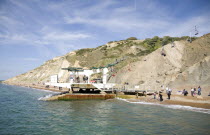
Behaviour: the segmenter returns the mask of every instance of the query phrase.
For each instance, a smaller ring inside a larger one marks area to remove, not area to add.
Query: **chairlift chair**
[[[191,37],[190,37],[186,40],[191,43],[192,43]]]
[[[196,26],[195,27],[195,35],[198,35],[199,33]]]

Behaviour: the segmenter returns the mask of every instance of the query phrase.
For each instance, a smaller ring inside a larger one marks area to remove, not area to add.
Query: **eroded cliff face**
[[[133,85],[139,85],[144,86],[148,88],[159,88],[160,90],[161,85],[168,86],[181,89],[184,88],[197,87],[200,85],[208,89],[210,85],[210,33],[199,38],[191,43],[184,41],[176,41],[174,48],[169,44],[163,47],[166,54],[166,56],[161,56],[162,47],[146,56],[142,57],[142,59],[138,61],[126,66],[121,70],[113,77],[109,80],[112,82],[116,82],[119,83],[128,82]],[[208,91],[206,89],[206,94]]]
[[[207,88],[210,86],[210,33],[197,39],[191,43],[184,41],[175,41],[175,46],[173,47],[169,44],[150,53],[141,53],[147,51],[147,48],[141,44],[144,40],[126,41],[126,40],[115,42],[108,43],[105,45],[95,48],[91,48],[83,49],[72,52],[60,57],[57,57],[44,63],[44,64],[39,67],[24,74],[14,77],[5,81],[8,83],[31,83],[44,82],[49,81],[51,75],[57,74],[59,78],[59,82],[68,82],[69,76],[69,72],[60,68],[74,67],[78,67],[87,68],[105,66],[118,60],[123,59],[123,61],[119,62],[114,68],[114,72],[109,72],[110,76],[108,81],[121,84],[127,82],[131,85],[139,85],[145,88],[153,88],[158,89],[161,85],[168,86],[181,89],[187,87],[194,87],[199,85],[203,86]],[[166,56],[162,56],[161,53],[162,49],[164,49]]]
[[[71,64],[64,58],[66,57],[57,57],[55,58],[44,63],[44,64],[37,68],[28,72],[17,76],[10,79],[6,80],[6,82],[11,83],[30,83],[45,82],[49,80],[51,75],[59,74],[58,75],[61,80],[65,80],[65,75],[69,74],[65,70],[61,70],[61,68],[67,67]]]

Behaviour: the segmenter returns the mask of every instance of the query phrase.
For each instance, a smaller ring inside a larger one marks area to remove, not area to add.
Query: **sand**
[[[164,101],[160,102],[157,94],[156,99],[154,99],[154,96],[138,97],[137,99],[135,95],[132,95],[134,96],[129,95],[128,100],[131,102],[139,102],[137,101],[141,102],[144,101],[142,102],[155,103],[169,105],[179,105],[195,107],[200,108],[210,109],[210,97],[205,97],[197,96],[193,97],[189,95],[188,96],[178,95],[173,94],[171,95],[171,99],[169,100],[166,94],[162,94],[163,96],[163,100]]]

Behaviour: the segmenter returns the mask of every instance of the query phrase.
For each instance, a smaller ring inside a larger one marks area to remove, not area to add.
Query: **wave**
[[[134,104],[138,104],[151,105],[156,105],[161,106],[166,108],[175,109],[185,110],[197,112],[203,113],[210,114],[210,109],[199,108],[195,107],[188,106],[178,105],[170,105],[155,103],[146,102],[142,101],[134,102],[127,100],[128,99],[116,98],[119,100]]]
[[[43,97],[38,98],[38,100],[45,100],[53,96],[55,94],[51,94],[47,95]]]

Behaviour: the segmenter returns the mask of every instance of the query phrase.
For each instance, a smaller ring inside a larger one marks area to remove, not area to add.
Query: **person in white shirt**
[[[166,89],[166,95],[168,92],[169,88],[167,86]]]
[[[194,90],[195,89],[191,88],[191,96],[194,97]]]

